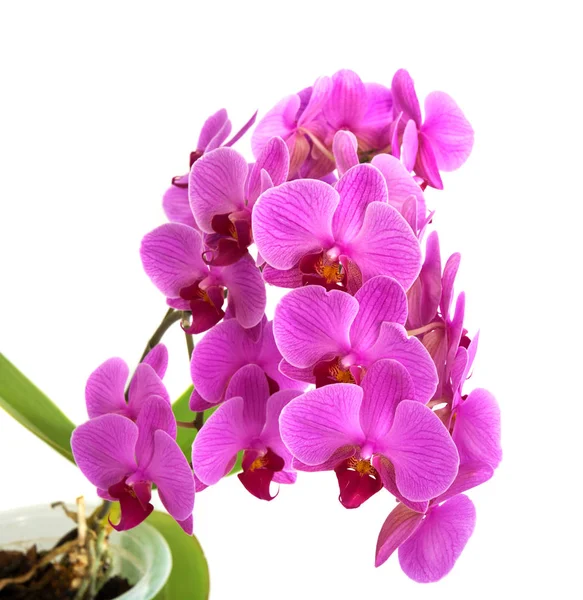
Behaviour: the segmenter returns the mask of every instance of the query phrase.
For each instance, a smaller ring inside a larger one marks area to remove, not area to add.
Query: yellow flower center
[[[263,468],[268,462],[266,455],[259,457],[255,459],[251,465],[250,464],[249,470],[253,472],[255,470]]]
[[[378,476],[378,472],[376,470],[372,465],[369,460],[359,459],[355,457],[348,458],[348,468],[352,469],[357,472],[362,476],[367,475]]]
[[[325,264],[321,258],[316,265],[315,268],[316,273],[326,281],[326,283],[337,283],[342,281],[344,275],[341,271],[342,269],[341,265],[337,262],[329,264]]]
[[[355,380],[350,371],[342,369],[338,365],[334,365],[334,366],[330,368],[330,375],[334,378],[340,383],[355,383]]]

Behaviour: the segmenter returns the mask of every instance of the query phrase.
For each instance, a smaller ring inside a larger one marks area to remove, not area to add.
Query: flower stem
[[[198,432],[202,428],[203,424],[204,414],[203,412],[197,412],[194,421],[177,421],[177,426],[189,429],[196,429]]]
[[[167,312],[164,318],[154,333],[149,340],[143,352],[139,362],[141,362],[145,357],[161,340],[163,336],[172,324],[180,320],[183,315],[182,311],[178,311],[172,308],[170,308]]]

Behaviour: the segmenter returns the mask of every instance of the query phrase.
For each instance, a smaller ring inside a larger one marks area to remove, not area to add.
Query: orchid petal
[[[192,167],[189,178],[189,199],[191,208],[197,223],[201,230],[208,233],[213,233],[212,220],[215,215],[227,214],[245,209],[245,184],[248,172],[248,165],[244,157],[231,148],[222,147],[212,151],[196,161]]]
[[[371,164],[379,169],[386,181],[388,193],[388,203],[402,213],[406,199],[413,195],[417,200],[417,219],[419,222],[424,219],[426,211],[426,205],[423,193],[421,189],[400,161],[395,157],[388,154],[379,154],[372,159]]]
[[[423,519],[424,515],[412,510],[400,503],[390,512],[382,527],[377,542],[375,560],[375,566],[377,567],[383,564],[399,547],[402,544],[414,534],[420,526]]]
[[[419,212],[417,198],[411,194],[404,202],[400,210],[400,212],[413,231],[420,240],[422,236],[419,232],[418,222],[421,220],[417,217]]]
[[[294,389],[303,390],[307,387],[305,383],[292,380],[279,370],[279,365],[282,360],[282,356],[276,344],[273,332],[273,320],[263,324],[260,337],[256,346],[253,362],[261,367],[265,372],[268,377],[271,394],[280,389]],[[254,330],[247,330],[250,332]]]
[[[394,278],[407,290],[417,277],[421,266],[421,253],[418,241],[408,224],[396,209],[386,203],[378,202],[373,202],[367,207],[362,228],[359,233],[352,241],[349,255],[358,265],[365,281],[377,275],[387,275]]]
[[[220,402],[230,379],[239,368],[250,362],[250,358],[254,356],[256,345],[252,339],[235,319],[230,319],[218,324],[205,334],[196,346],[192,356],[191,367],[192,380],[198,392],[207,402],[215,404]]]
[[[468,359],[464,371],[462,381],[460,382],[460,386],[463,385],[463,381],[465,381],[468,377],[469,372],[473,365],[477,351],[479,343],[479,330],[473,338],[470,343],[467,349],[468,355]]]
[[[317,180],[296,180],[268,190],[261,195],[254,207],[252,218],[254,238],[260,253],[267,263],[278,269],[285,270],[294,267],[304,255],[320,250],[332,242],[332,218],[339,201],[338,193],[330,186]]]
[[[350,349],[349,328],[358,311],[358,301],[344,292],[334,290],[327,292],[322,286],[308,286],[294,290],[285,295],[276,308],[274,322],[274,334],[277,345],[283,357],[294,366],[303,368],[312,366],[328,354],[339,356],[347,353]]]
[[[303,275],[297,266],[290,268],[292,269],[282,270],[276,269],[266,264],[262,272],[265,282],[271,285],[284,288],[292,288],[302,287],[303,283],[302,281]]]
[[[110,358],[98,367],[90,376],[87,382],[85,390],[85,396],[88,415],[90,419],[109,413],[125,412],[127,407],[124,395],[124,391],[129,372],[127,364],[120,358]]]
[[[399,559],[402,570],[413,580],[422,583],[437,581],[450,572],[474,530],[476,514],[474,506],[470,499],[462,494],[453,498],[442,505],[434,507],[426,517],[419,528],[399,549]]]
[[[207,148],[207,147],[211,142],[223,129],[228,120],[228,116],[227,112],[224,108],[211,115],[205,122],[200,133],[197,145],[197,150],[200,152],[204,152]],[[219,142],[219,146],[221,145],[228,135],[228,131],[225,135],[223,140]]]
[[[454,100],[448,95],[442,92],[433,92],[425,98],[425,120],[420,130],[431,140],[431,144],[439,170],[452,171],[458,168],[466,161],[472,150],[474,139],[474,133],[470,124]]]
[[[228,289],[228,300],[238,322],[246,329],[253,327],[259,323],[264,315],[266,304],[266,295],[265,286],[262,275],[251,256],[247,254],[234,264],[221,268],[219,276],[222,282]]]
[[[332,88],[327,101],[323,108],[324,115],[329,123],[336,129],[351,128],[359,125],[365,115],[367,107],[367,94],[366,89],[359,76],[352,71],[344,69],[337,72],[332,76]]]
[[[232,126],[230,120],[224,121],[224,123],[214,136],[205,147],[204,152],[207,153],[221,146],[225,141],[231,132]]]
[[[384,322],[381,326],[379,336],[375,344],[366,353],[369,364],[382,358],[390,358],[398,361],[407,369],[412,378],[415,389],[415,399],[425,403],[429,401],[435,391],[437,383],[437,374],[434,362],[428,352],[418,339],[412,337],[408,337],[404,328],[397,324]]]
[[[357,454],[358,448],[353,445],[348,445],[338,449],[324,462],[317,465],[308,465],[295,458],[292,461],[292,466],[299,471],[310,472],[319,472],[329,470],[333,470],[347,459]]]
[[[241,397],[245,400],[244,411],[244,416],[247,428],[254,430],[260,431],[265,423],[266,413],[266,405],[270,394],[268,382],[264,371],[258,366],[254,364],[248,364],[237,371],[233,376],[229,384],[225,393],[225,397],[227,400],[234,397]]]
[[[135,453],[140,469],[145,469],[152,459],[155,450],[154,445],[154,432],[157,430],[164,430],[172,439],[176,439],[177,426],[175,418],[169,403],[159,396],[151,396],[144,405],[137,418],[136,422],[139,432],[138,440],[136,444]]]
[[[419,102],[415,90],[413,80],[406,70],[400,69],[395,74],[392,81],[391,88],[393,99],[393,111],[395,116],[403,112],[403,121],[405,122],[411,119],[415,122],[417,126],[421,126],[421,112]]]
[[[374,201],[387,202],[388,197],[386,184],[382,175],[374,166],[367,164],[359,164],[348,170],[341,178],[336,185],[336,190],[340,196],[340,200],[333,217],[332,228],[335,239],[348,243],[358,234],[362,227],[367,207]]]
[[[293,94],[283,99],[260,120],[253,133],[251,140],[253,155],[257,158],[265,146],[273,137],[278,136],[286,140],[296,128],[296,115],[300,107],[301,100],[299,95]]]
[[[298,126],[302,126],[311,125],[314,120],[321,115],[321,110],[329,95],[332,89],[332,78],[325,76],[318,78],[312,87],[309,99],[306,106],[302,111],[298,119]]]
[[[283,442],[281,438],[279,423],[279,418],[283,409],[290,401],[299,396],[302,392],[295,390],[288,389],[277,392],[270,397],[267,402],[265,424],[261,433],[260,438],[263,444],[274,452],[284,460],[285,464],[284,470],[288,470],[292,469],[292,455]]]
[[[361,385],[364,393],[360,413],[360,422],[363,430],[368,440],[378,440],[384,438],[390,431],[398,404],[405,399],[414,399],[414,387],[408,371],[398,362],[389,359],[385,359],[376,362],[368,369]]]
[[[415,123],[413,120],[409,120],[404,129],[401,152],[401,156],[403,163],[405,169],[409,172],[413,170],[417,157],[419,146],[419,138],[417,128]]]
[[[168,365],[168,351],[165,345],[161,343],[159,343],[151,349],[142,361],[142,362],[151,366],[154,370],[160,379],[163,379]]]
[[[295,367],[289,363],[284,359],[282,359],[279,365],[280,372],[295,381],[315,384],[316,380],[313,371],[313,367],[301,368]]]
[[[403,289],[397,281],[389,277],[383,276],[377,276],[367,281],[354,296],[359,304],[359,310],[350,329],[350,337],[353,348],[363,351],[371,347],[377,340],[382,322],[392,322],[404,325],[407,318],[407,298]]]
[[[205,484],[210,485],[217,483],[221,478],[229,472],[239,451],[248,447],[251,443],[261,432],[261,425],[254,419],[247,421],[245,413],[245,400],[241,397],[234,397],[222,404],[207,420],[195,439],[192,448],[192,464],[197,477]]]
[[[359,420],[359,414],[362,398],[362,391],[360,387],[352,384],[332,384],[306,393],[290,402],[282,411],[280,419],[280,430],[283,441],[295,458],[308,465],[318,465],[325,462],[341,447],[352,445],[357,446],[363,442],[364,437]]]
[[[455,423],[453,433],[453,439],[457,446],[462,461],[470,463],[476,462],[488,464],[495,469],[502,459],[502,452],[500,444],[500,411],[494,396],[486,390],[478,388],[471,392],[468,397],[457,406]]]
[[[484,464],[477,464],[461,463],[456,478],[450,487],[442,494],[436,498],[435,502],[440,503],[459,494],[475,487],[489,480],[494,475],[494,470],[490,465]]]
[[[142,362],[137,367],[134,375],[131,380],[128,395],[128,416],[134,419],[138,416],[144,406],[148,401],[151,396],[156,396],[166,401],[170,405],[170,398],[167,390],[162,381],[151,366],[149,364]]]
[[[356,132],[362,150],[376,150],[384,148],[391,142],[391,124],[393,120],[393,103],[391,90],[382,85],[375,83],[365,83],[367,98],[367,108],[365,113],[355,132]]]
[[[338,130],[334,136],[333,141],[333,152],[338,170],[339,174],[341,176],[352,167],[359,164],[359,160],[357,152],[358,144],[356,136],[349,131],[343,130]]]
[[[193,228],[197,228],[195,220],[190,207],[187,188],[183,188],[173,185],[164,194],[162,203],[164,211],[169,221],[183,224]]]
[[[236,142],[240,140],[245,134],[254,124],[257,117],[258,111],[256,110],[253,114],[243,126],[226,142],[225,142],[224,146],[229,147],[233,146]]]
[[[193,517],[191,513],[186,519],[177,521],[178,525],[182,528],[185,533],[190,536],[193,534]]]
[[[145,471],[149,479],[157,485],[161,501],[166,509],[175,520],[180,521],[185,520],[192,514],[194,503],[195,490],[194,477],[187,460],[180,448],[171,436],[163,430],[155,430],[154,435],[154,450],[152,458]]]
[[[398,490],[407,498],[413,501],[421,501],[430,500],[446,490],[452,484],[458,472],[459,458],[456,448],[447,430],[436,415],[428,408],[421,403],[403,399],[397,406],[392,427],[384,441],[385,447],[381,453],[388,457],[394,465]]]
[[[410,289],[407,297],[409,310],[408,321],[410,327],[414,329],[429,324],[436,316],[442,294],[442,284],[440,250],[437,232],[433,231],[427,238],[425,259],[422,267],[419,276]]]
[[[424,133],[420,133],[418,137],[418,144],[417,159],[414,166],[414,170],[417,175],[421,177],[431,186],[437,189],[443,189],[443,185],[431,143]]]
[[[71,439],[71,447],[76,464],[91,483],[97,487],[106,490],[136,470],[137,466],[134,456],[134,452],[138,436],[138,429],[134,422],[124,416],[113,414],[107,414],[95,418],[77,427],[73,432]]]
[[[380,475],[383,485],[396,499],[412,510],[419,513],[425,513],[429,506],[429,501],[415,502],[404,497],[399,490],[396,484],[396,476],[394,466],[386,456],[378,455],[373,455],[372,462],[373,465]]]
[[[208,273],[208,269],[202,259],[203,244],[200,234],[194,229],[180,223],[167,223],[155,229],[143,238],[140,250],[141,259],[146,273],[158,289],[168,297],[173,298],[179,297],[181,289],[188,286]]]
[[[213,407],[215,404],[209,403],[203,399],[201,395],[194,389],[189,400],[189,409],[193,412],[203,412]]]
[[[263,191],[261,177],[263,169],[268,175],[271,182],[271,186],[277,186],[286,181],[289,168],[289,151],[285,142],[279,137],[274,137],[268,141],[262,150],[251,172],[248,187],[248,191],[247,196],[252,204]]]
[[[448,318],[452,299],[454,282],[459,268],[461,257],[460,253],[454,253],[449,257],[443,270],[442,283],[442,292],[440,304],[441,313],[444,319]]]

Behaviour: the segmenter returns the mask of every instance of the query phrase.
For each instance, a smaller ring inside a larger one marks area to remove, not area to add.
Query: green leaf
[[[191,385],[172,405],[173,412],[177,421],[186,421],[191,422],[196,418],[196,413],[192,412],[189,407],[189,400],[194,388]],[[192,445],[197,433],[196,429],[192,428],[178,427],[177,438],[177,442],[190,464],[191,461],[191,451]],[[238,456],[235,464],[229,475],[239,472],[242,468],[242,451]],[[214,406],[204,412],[203,423],[214,413],[218,406]]]
[[[147,518],[147,523],[155,528],[163,535],[171,549],[173,565],[171,573],[168,581],[161,592],[156,596],[155,600],[175,600],[179,598],[186,600],[206,600],[209,595],[210,582],[207,562],[198,540],[193,536],[187,536],[173,518],[162,512],[155,511]]]
[[[189,407],[189,401],[193,390],[193,386],[189,386],[185,392],[173,403],[172,408],[177,421],[187,421],[191,422],[195,419],[196,413],[192,412]],[[178,426],[177,437],[176,441],[187,458],[190,463],[191,460],[191,450],[192,444],[197,434],[197,430]]]
[[[75,425],[61,412],[59,408],[20,372],[4,355],[0,353],[0,407],[25,427],[70,461],[75,462],[70,448],[70,438]]]

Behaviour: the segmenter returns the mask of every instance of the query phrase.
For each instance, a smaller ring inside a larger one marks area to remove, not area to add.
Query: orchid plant
[[[477,512],[465,492],[490,479],[501,460],[499,406],[486,389],[464,392],[477,353],[478,333],[470,334],[464,326],[465,294],[454,297],[454,284],[461,257],[453,253],[442,268],[439,241],[425,195],[444,188],[441,173],[457,169],[467,160],[473,145],[473,129],[453,99],[441,91],[426,97],[424,117],[409,72],[397,70],[390,87],[364,82],[353,71],[343,70],[283,99],[259,121],[251,137],[254,163],[232,148],[255,122],[255,116],[227,142],[232,125],[224,109],[205,121],[187,174],[174,178],[162,201],[168,221],[144,236],[140,252],[144,270],[170,307],[128,384],[129,368],[121,358],[109,358],[90,375],[86,388],[87,421],[73,430],[70,443],[74,460],[108,507],[119,501],[120,515],[112,525],[118,531],[136,527],[151,515],[154,485],[165,508],[187,536],[193,534],[195,496],[234,471],[245,488],[259,500],[274,501],[278,485],[301,485],[304,472],[335,470],[341,504],[349,510],[360,507],[377,492],[387,496],[388,516],[379,526],[375,566],[380,566],[396,552],[405,575],[418,582],[435,582],[450,572],[473,531]],[[169,355],[160,338],[173,323],[180,323],[188,342],[193,386],[178,416],[163,382]],[[290,289],[277,305],[272,322],[266,318],[267,292],[272,287]],[[176,440],[181,428],[192,434],[187,445]]]

